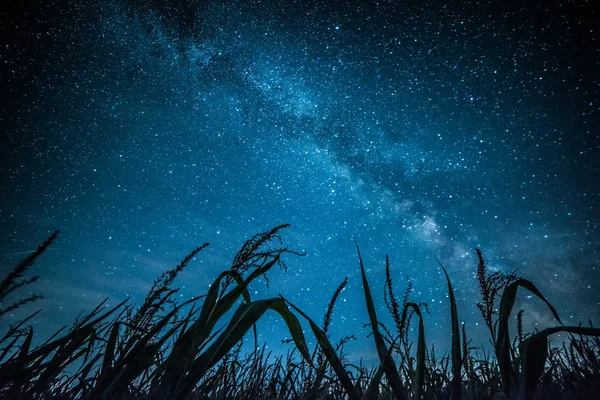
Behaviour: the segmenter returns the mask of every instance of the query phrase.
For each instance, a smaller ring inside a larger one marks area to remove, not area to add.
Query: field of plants
[[[330,326],[336,302],[347,281],[343,281],[333,294],[322,321],[315,321],[283,296],[259,300],[250,298],[250,284],[276,266],[285,268],[285,258],[299,254],[281,244],[280,232],[288,225],[282,225],[248,239],[234,258],[231,268],[222,272],[204,294],[184,302],[177,302],[173,279],[209,244],[203,244],[188,254],[176,267],[157,278],[141,306],[130,304],[127,300],[110,309],[102,303],[90,313],[81,316],[68,328],[35,345],[33,328],[29,324],[37,312],[9,327],[3,321],[7,314],[29,303],[43,301],[37,294],[19,298],[21,292],[28,292],[39,276],[26,277],[31,267],[57,237],[57,231],[5,276],[0,285],[0,399],[384,399],[494,399],[600,399],[600,329],[589,326],[565,326],[554,308],[530,280],[488,270],[481,252],[477,250],[479,264],[475,266],[481,295],[478,305],[482,319],[490,334],[490,349],[473,347],[460,323],[451,280],[443,265],[439,264],[446,277],[451,314],[448,332],[452,339],[451,353],[439,357],[425,341],[426,328],[422,316],[423,304],[412,302],[410,283],[403,295],[397,296],[387,258],[384,294],[386,310],[376,310],[358,245],[357,250],[372,341],[381,362],[373,368],[349,363],[343,348],[352,336],[345,337],[335,344],[330,341]],[[276,357],[257,345],[256,324],[268,310],[276,311],[286,325],[295,347],[287,356]],[[514,305],[519,291],[525,291],[543,301],[556,319],[556,326],[535,332],[523,333],[523,311],[515,312]],[[568,333],[568,339],[554,347],[548,337],[558,332]],[[306,334],[314,335],[317,344],[310,349],[300,322],[310,327]],[[418,324],[418,336],[416,345],[409,338],[409,324]],[[242,351],[242,338],[254,340],[254,352]],[[390,313],[393,324],[384,325],[380,321],[381,312]],[[508,329],[516,316],[517,332],[511,337]]]

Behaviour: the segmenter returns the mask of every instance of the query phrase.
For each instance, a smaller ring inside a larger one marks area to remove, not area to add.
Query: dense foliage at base
[[[411,282],[400,299],[396,295],[387,257],[384,300],[394,326],[386,326],[379,321],[358,245],[357,249],[372,339],[381,363],[375,369],[350,363],[343,350],[351,335],[331,344],[329,332],[335,304],[347,281],[343,281],[333,294],[322,323],[317,323],[284,297],[257,300],[250,297],[249,285],[275,266],[285,268],[284,257],[299,255],[283,245],[279,234],[286,224],[253,237],[244,243],[229,269],[221,273],[205,294],[180,303],[175,300],[178,289],[172,287],[174,279],[208,244],[201,245],[186,256],[178,266],[162,274],[154,283],[143,304],[137,307],[125,301],[109,309],[104,302],[91,312],[78,318],[65,335],[61,330],[41,344],[33,345],[33,328],[28,324],[37,313],[8,328],[0,340],[0,398],[15,399],[334,399],[496,399],[583,399],[600,398],[600,329],[589,326],[564,326],[557,312],[531,281],[488,270],[479,249],[477,274],[482,299],[477,305],[490,335],[492,350],[473,347],[467,337],[464,323],[461,330],[451,279],[440,262],[446,278],[450,305],[448,331],[452,338],[451,353],[440,357],[426,343],[422,309],[427,305],[410,301]],[[7,299],[35,282],[39,277],[26,278],[25,273],[58,236],[56,231],[34,252],[18,264],[0,283],[0,318],[28,303],[40,300],[40,296],[32,295],[11,302]],[[277,312],[288,329],[295,347],[286,357],[276,357],[257,346],[255,324],[268,309]],[[518,290],[525,290],[545,303],[556,319],[556,326],[529,334],[523,333],[523,311],[512,314]],[[306,321],[318,345],[309,349],[300,321]],[[558,332],[568,332],[569,338],[558,346],[550,345],[549,336]],[[249,353],[241,350],[243,337],[254,338],[255,350]],[[409,337],[410,323],[419,323],[416,347]],[[509,334],[510,320],[517,316],[517,334],[511,338]]]

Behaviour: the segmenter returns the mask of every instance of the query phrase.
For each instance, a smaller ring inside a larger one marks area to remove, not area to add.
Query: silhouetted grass
[[[489,272],[479,249],[477,274],[482,296],[478,306],[490,335],[492,352],[471,346],[464,323],[461,331],[451,278],[440,262],[446,281],[450,306],[447,331],[451,336],[451,353],[438,358],[433,347],[427,348],[422,310],[428,305],[411,301],[412,284],[409,280],[401,301],[397,299],[387,256],[384,299],[395,329],[385,326],[378,317],[362,258],[357,244],[358,259],[371,334],[380,364],[372,368],[350,363],[344,352],[344,345],[355,336],[347,335],[336,344],[331,343],[330,332],[336,302],[348,282],[346,278],[333,293],[320,326],[308,315],[283,297],[253,300],[248,289],[257,278],[266,274],[276,265],[285,268],[284,256],[299,254],[283,246],[279,233],[288,225],[281,225],[246,241],[234,259],[231,268],[219,274],[207,293],[184,302],[176,301],[177,288],[172,287],[176,276],[209,245],[203,244],[188,254],[179,265],[157,278],[142,305],[137,308],[126,300],[111,309],[106,307],[106,300],[88,314],[81,314],[64,336],[58,332],[43,343],[33,345],[34,330],[28,324],[37,313],[8,328],[0,343],[0,398],[17,399],[322,399],[471,399],[476,400],[525,399],[593,399],[600,393],[600,329],[589,326],[564,326],[554,308],[532,282],[515,276]],[[527,334],[523,332],[523,311],[517,313],[517,334],[511,341],[509,324],[519,287],[526,290],[545,302],[557,321],[557,326]],[[256,345],[256,323],[268,309],[277,312],[287,326],[294,348],[285,356],[275,356]],[[24,274],[56,238],[57,231],[34,252],[17,265],[0,283],[0,303],[23,287],[33,284],[38,277],[25,278]],[[0,317],[40,298],[31,294],[0,309]],[[307,321],[317,341],[313,350],[309,349],[298,316]],[[418,317],[418,335],[415,353],[408,334],[413,315]],[[559,331],[571,335],[559,346],[551,346],[548,337]],[[254,336],[255,351],[242,352],[242,339],[251,332]]]

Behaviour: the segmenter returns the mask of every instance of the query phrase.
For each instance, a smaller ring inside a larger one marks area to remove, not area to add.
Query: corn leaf
[[[345,369],[342,363],[335,352],[333,347],[325,334],[315,322],[310,317],[289,301],[285,300],[287,304],[288,304],[308,321],[322,350],[337,376],[341,384],[346,391],[350,400],[359,400],[360,396],[353,384],[348,373]],[[305,356],[305,360],[310,364],[312,364],[310,357]]]
[[[294,341],[303,356],[308,357],[308,348],[300,324],[297,319],[289,310],[283,299],[279,298],[272,298],[274,299],[263,300],[242,304],[236,311],[230,322],[221,335],[190,365],[189,372],[177,389],[174,398],[183,398],[188,395],[195,385],[204,375],[207,371],[215,365],[240,341],[247,332],[263,315],[269,309],[273,310],[280,314],[286,323]]]
[[[452,285],[447,271],[436,257],[436,260],[444,272],[447,282],[451,311],[451,325],[452,339],[451,343],[452,371],[453,376],[451,386],[451,400],[460,400],[462,387],[461,386],[461,373],[462,361],[460,337],[459,325],[459,321],[455,297]]]
[[[600,328],[569,326],[560,326],[546,329],[540,332],[534,334],[523,341],[520,346],[520,351],[523,358],[523,370],[521,376],[521,386],[525,400],[530,400],[534,399],[535,391],[540,378],[542,376],[548,355],[548,336],[555,333],[562,332],[567,332],[581,335],[596,336],[600,336]]]
[[[221,273],[211,286],[206,296],[200,316],[178,339],[174,344],[171,353],[166,361],[161,386],[157,393],[164,398],[170,394],[179,383],[192,362],[196,358],[200,346],[206,343],[214,326],[218,321],[233,305],[242,295],[246,302],[251,302],[247,287],[251,281],[267,271],[279,261],[279,255],[261,268],[256,269],[243,283],[238,273],[230,270]],[[233,278],[238,283],[224,298],[218,299],[218,292],[221,280],[229,276]]]
[[[24,362],[26,357],[29,353],[33,335],[33,329],[30,325],[30,327],[28,327],[28,332],[26,337],[21,347],[19,352],[18,359],[20,362]]]
[[[60,374],[64,367],[72,362],[77,358],[85,353],[86,349],[84,349],[77,353],[77,357],[71,358],[79,348],[83,346],[90,336],[94,335],[95,331],[93,326],[86,326],[85,328],[75,332],[73,332],[78,334],[72,336],[70,341],[60,348],[57,351],[52,359],[47,363],[43,373],[38,378],[36,381],[34,390],[38,391],[42,391],[49,387],[51,382]]]
[[[117,321],[113,326],[106,345],[103,359],[101,367],[101,375],[105,374],[108,369],[112,366],[117,339],[119,332],[119,324]]]
[[[375,400],[379,398],[379,385],[384,373],[384,364],[385,363],[381,362],[375,373],[368,386],[364,396],[363,395],[363,400]],[[395,342],[400,338],[398,336],[391,345],[386,356],[386,359],[391,357]]]
[[[356,246],[359,259],[363,284],[366,303],[375,342],[377,350],[380,360],[383,365],[385,375],[395,395],[399,399],[407,399],[406,390],[403,385],[393,360],[391,357],[387,357],[388,350],[385,344],[383,337],[379,331],[378,321],[372,296],[366,275],[363,262],[358,245],[356,242]]]
[[[511,392],[513,387],[519,383],[515,380],[515,373],[511,364],[511,352],[510,354],[511,345],[509,333],[509,319],[515,302],[517,291],[519,286],[526,289],[545,302],[559,323],[562,323],[555,309],[535,286],[532,282],[521,278],[509,284],[505,289],[502,295],[499,312],[497,341],[495,350],[500,371],[506,391]]]

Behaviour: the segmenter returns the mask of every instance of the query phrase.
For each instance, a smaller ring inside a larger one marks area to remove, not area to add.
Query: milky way
[[[357,358],[374,352],[363,325],[368,322],[353,237],[361,247],[380,314],[384,315],[383,290],[385,254],[389,255],[399,295],[410,277],[414,285],[413,300],[430,304],[425,323],[428,342],[448,346],[450,316],[445,281],[434,255],[447,267],[457,293],[459,316],[474,339],[487,341],[477,309],[476,248],[482,249],[490,267],[532,279],[571,325],[597,317],[600,303],[599,238],[599,100],[600,60],[596,16],[591,5],[462,2],[460,7],[446,2],[363,2],[369,5],[323,2],[186,1],[137,3],[123,0],[85,5],[61,0],[26,6],[13,2],[3,10],[1,65],[3,92],[0,180],[1,266],[7,272],[23,255],[7,254],[31,250],[55,229],[62,230],[58,241],[35,268],[41,279],[32,290],[44,295],[44,311],[35,323],[43,330],[67,325],[82,308],[91,309],[107,295],[113,304],[127,296],[141,302],[153,279],[203,242],[212,243],[179,278],[182,298],[204,293],[217,274],[228,266],[244,240],[281,223],[292,224],[283,234],[285,244],[307,256],[288,258],[289,272],[272,271],[269,289],[256,281],[252,291],[257,298],[283,294],[318,321],[337,285],[350,278],[333,318],[332,337],[355,333],[359,339],[349,347]],[[286,349],[284,325],[274,316],[259,327],[262,341],[277,349]],[[554,324],[549,312],[525,295],[518,306],[525,307],[529,329]]]

